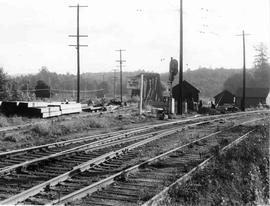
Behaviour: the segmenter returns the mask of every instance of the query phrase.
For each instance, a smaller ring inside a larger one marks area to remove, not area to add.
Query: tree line
[[[63,74],[58,74],[55,72],[51,72],[47,67],[43,66],[37,74],[31,74],[16,76],[11,76],[5,73],[3,68],[0,68],[0,100],[34,100],[41,97],[52,97],[61,100],[67,98],[76,100],[77,76],[69,73]],[[235,94],[238,88],[242,87],[242,69],[232,69],[218,68],[214,69],[210,68],[200,68],[196,70],[188,70],[184,72],[184,79],[191,83],[200,90],[200,96],[209,98],[213,97],[224,89],[228,90]],[[96,95],[95,91],[102,89],[106,96],[113,97],[115,93],[119,98],[120,92],[119,72],[107,72],[105,73],[83,73],[80,77],[80,81],[81,95],[82,99],[87,99]],[[246,81],[247,87],[260,87],[269,88],[270,82],[270,66],[268,62],[267,49],[263,44],[259,44],[255,49],[257,53],[254,59],[254,67],[246,71]],[[129,96],[131,91],[127,89],[127,78],[134,76],[146,71],[142,70],[131,72],[123,72],[123,95]],[[169,72],[159,74],[163,87],[166,87],[169,76]],[[176,78],[173,85],[178,84],[178,78]]]
[[[263,44],[261,43],[255,47],[256,53],[257,53],[254,58],[254,67],[246,72],[246,87],[249,88],[269,88],[270,86],[270,65],[268,61],[269,58],[267,54],[267,47]],[[231,93],[236,94],[237,90],[242,87],[243,76],[242,72],[239,72],[229,77],[223,84],[224,88],[231,92]]]

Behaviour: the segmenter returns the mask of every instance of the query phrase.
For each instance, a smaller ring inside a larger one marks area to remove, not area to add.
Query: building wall
[[[264,98],[253,98],[247,97],[245,101],[245,106],[248,107],[255,107],[259,105],[260,103],[264,104],[266,103],[266,99]],[[236,105],[239,107],[241,107],[241,99],[242,99],[241,97],[237,97],[236,100]]]

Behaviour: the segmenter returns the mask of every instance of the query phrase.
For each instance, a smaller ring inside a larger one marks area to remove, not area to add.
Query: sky
[[[76,58],[76,48],[67,46],[76,43],[76,39],[68,36],[76,33],[76,10],[68,5],[85,5],[89,7],[80,9],[80,34],[89,35],[85,38],[81,38],[81,43],[89,45],[80,49],[81,72],[111,72],[115,69],[119,70],[118,64],[119,54],[116,50],[121,49],[125,50],[122,55],[125,61],[123,71],[134,71],[140,69],[152,72],[167,72],[169,68],[169,62],[171,57],[179,59],[179,0],[76,0],[23,0],[0,0],[0,67],[3,67],[5,72],[12,75],[36,73],[45,65],[51,72],[76,74],[77,67]],[[262,42],[268,46],[270,54],[270,0],[183,0],[183,51],[184,71],[188,68],[192,70],[202,67],[208,67],[241,68],[243,63],[242,56],[242,37],[237,35],[242,33],[243,29],[247,34],[246,39],[246,64],[248,68],[252,67],[254,59],[254,46]]]

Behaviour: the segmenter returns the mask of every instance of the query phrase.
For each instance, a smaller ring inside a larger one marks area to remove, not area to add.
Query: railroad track
[[[40,200],[44,200],[45,196],[52,198],[52,191],[57,191],[65,193],[70,193],[61,197],[60,195],[53,200],[43,203],[52,204],[83,205],[145,205],[155,205],[159,198],[172,187],[176,184],[180,184],[190,179],[195,172],[203,168],[218,154],[226,151],[246,138],[253,132],[255,132],[255,128],[251,129],[241,128],[241,134],[235,132],[236,126],[231,129],[213,133],[193,141],[192,142],[171,150],[132,167],[121,171],[103,179],[102,176],[97,176],[98,171],[93,168],[84,172],[74,176],[53,189],[26,200],[23,204],[41,204]],[[88,186],[74,191],[78,183],[82,185],[82,183],[88,176]],[[109,175],[108,165],[115,166],[115,159],[107,162],[104,169]],[[102,180],[95,182],[95,179],[102,179]]]
[[[173,126],[177,124],[184,124],[202,120],[213,119],[218,117],[200,117],[198,118],[188,119],[175,121],[166,123],[145,126],[122,131],[108,133],[106,134],[94,135],[75,139],[38,146],[22,149],[6,152],[0,153],[0,174],[7,173],[13,170],[18,168],[27,166],[27,165],[47,160],[61,156],[71,153],[75,151],[92,148],[106,143],[120,140],[130,136],[153,131],[156,131],[161,128]],[[219,117],[234,118],[235,114],[231,114],[229,115],[224,115]],[[251,113],[243,113],[248,115]]]
[[[53,118],[47,119],[37,119],[37,121],[24,124],[9,126],[4,127],[0,127],[0,133],[14,132],[24,130],[26,130],[31,127],[37,124],[40,124],[49,121],[54,121],[59,119],[60,117],[62,121],[63,120],[69,120],[78,118],[82,118],[94,116],[98,116],[101,114],[108,114],[112,113],[117,112],[121,113],[131,109],[130,107],[125,107],[123,108],[119,108],[116,110],[111,111],[107,111],[91,112],[92,113],[85,112],[78,114],[72,114],[65,116],[51,117]]]
[[[63,154],[62,158],[57,158],[52,161],[42,163],[45,165],[30,165],[28,169],[23,168],[1,178],[0,179],[0,183],[7,186],[0,189],[3,193],[0,198],[5,199],[0,204],[14,204],[24,200],[28,197],[33,196],[37,193],[42,191],[47,188],[67,179],[77,173],[87,169],[103,162],[109,158],[117,157],[121,154],[123,154],[131,148],[135,148],[154,140],[180,131],[179,128],[172,130],[172,129],[155,132],[144,135],[133,137],[127,142],[118,141],[118,147],[115,142],[110,145],[103,146],[99,148],[93,148],[89,150],[82,149],[82,153],[75,152],[73,157],[67,157]],[[186,128],[198,125],[204,124],[207,122],[203,121],[186,125]],[[166,126],[176,124],[174,123],[165,123]],[[35,181],[29,182],[29,177]],[[109,151],[104,148],[110,147]],[[78,166],[79,162],[82,164]]]

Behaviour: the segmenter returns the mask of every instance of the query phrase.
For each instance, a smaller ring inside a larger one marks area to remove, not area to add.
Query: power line
[[[121,102],[122,104],[122,95],[123,97],[122,90],[122,66],[123,62],[127,62],[124,60],[122,60],[122,52],[127,50],[120,49],[115,51],[119,51],[120,55],[120,59],[115,62],[119,62],[120,64],[120,88]]]
[[[80,6],[79,4],[76,6],[68,6],[72,8],[77,8],[77,34],[75,35],[69,35],[69,37],[76,37],[77,39],[77,44],[75,45],[70,45],[68,46],[72,46],[76,47],[77,51],[77,101],[79,104],[80,100],[80,47],[86,47],[89,45],[80,45],[80,37],[87,37],[87,35],[80,35],[79,28],[79,9],[83,7],[89,7],[87,6]]]

